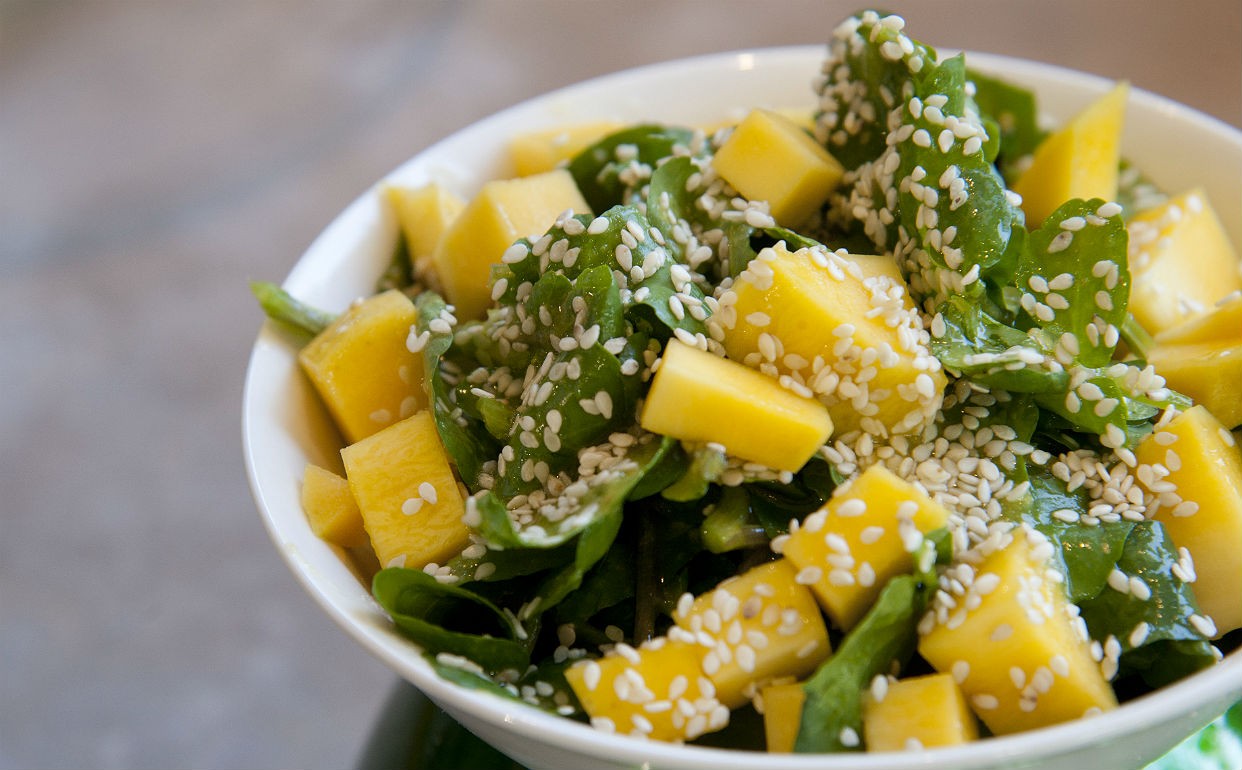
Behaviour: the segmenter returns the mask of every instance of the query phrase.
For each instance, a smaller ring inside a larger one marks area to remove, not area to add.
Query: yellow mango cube
[[[797,471],[825,442],[834,428],[827,411],[817,400],[798,395],[784,388],[775,380],[745,366],[683,343],[673,337],[667,344],[641,413],[640,424],[645,430],[691,442],[714,442],[723,446],[732,455],[780,470]]]
[[[383,190],[398,219],[417,276],[421,278],[428,274],[437,244],[452,223],[465,207],[465,199],[434,182],[417,187],[385,183]]]
[[[787,107],[773,109],[772,112],[790,121],[802,130],[813,134],[815,121],[813,110],[803,107]],[[710,136],[722,129],[733,129],[746,117],[747,111],[740,112],[733,110],[731,115],[720,120],[698,125],[697,128]]]
[[[938,622],[920,638],[918,651],[938,672],[952,674],[976,714],[995,735],[1014,733],[1068,721],[1117,707],[1116,697],[1091,654],[1084,626],[1072,610],[1063,585],[1048,571],[1056,569],[1038,558],[1029,536],[1018,530],[1009,544],[985,557],[975,570],[973,583],[945,622]]]
[[[517,176],[524,177],[553,170],[570,160],[583,150],[622,128],[623,124],[611,121],[599,121],[580,124],[561,126],[519,134],[510,141],[509,151]]]
[[[480,318],[492,303],[489,282],[491,266],[500,262],[503,254],[516,240],[544,234],[562,213],[571,210],[576,214],[590,214],[590,209],[567,170],[557,170],[515,179],[490,181],[484,185],[440,239],[433,257],[436,274],[448,301],[456,307],[456,316],[462,320]]]
[[[770,753],[793,753],[800,726],[801,715],[805,697],[802,683],[794,683],[769,685],[761,688],[760,695],[763,710],[766,750]]]
[[[947,380],[938,361],[928,350],[929,337],[895,266],[881,260],[808,247],[791,253],[782,242],[762,251],[734,281],[733,292],[722,303],[723,344],[729,357],[775,377],[787,377],[826,403],[839,435],[861,428],[874,435],[907,434],[920,430],[939,410]]]
[[[770,214],[779,224],[794,227],[804,222],[821,207],[844,176],[844,168],[799,125],[784,114],[757,108],[737,125],[714,156],[713,165],[718,174],[747,199],[768,201]]]
[[[469,542],[469,528],[463,523],[464,501],[430,411],[422,410],[410,417],[341,450],[349,486],[357,503],[367,533],[380,564],[385,567],[402,566],[419,570],[429,563],[441,564],[459,553]]]
[[[1154,519],[1163,523],[1174,544],[1189,551],[1198,577],[1192,585],[1200,610],[1214,621],[1219,636],[1242,626],[1242,601],[1238,590],[1242,583],[1242,452],[1232,434],[1202,406],[1193,406],[1144,439],[1136,450],[1139,481],[1161,499]]]
[[[1205,313],[1165,330],[1153,337],[1157,345],[1174,345],[1211,342],[1236,342],[1242,339],[1242,292],[1235,292],[1224,297]]]
[[[406,343],[410,329],[417,319],[417,312],[411,300],[400,291],[390,290],[355,303],[299,352],[300,365],[315,387],[348,443],[356,442],[412,414],[427,404],[421,356],[409,351]]]
[[[1218,216],[1203,191],[1197,188],[1169,200],[1163,205],[1138,214],[1127,223],[1129,264],[1132,275],[1129,310],[1148,332],[1157,335],[1209,310],[1226,295],[1242,289],[1242,266]]]
[[[956,745],[979,739],[978,726],[962,692],[950,674],[937,673],[889,682],[882,696],[877,698],[873,689],[864,693],[862,716],[865,745],[868,751],[900,751]]]
[[[578,661],[565,670],[565,677],[595,728],[606,731],[676,742],[693,739],[727,726],[730,711],[716,699],[714,686],[699,670],[701,650],[695,645],[661,637],[636,649],[620,643],[603,658]]]
[[[316,536],[330,543],[346,548],[365,546],[369,541],[360,512],[346,479],[329,470],[313,464],[308,464],[305,469],[301,494],[301,503],[311,529]]]
[[[881,254],[856,254],[848,253],[841,255],[847,260],[857,265],[864,280],[881,276],[885,276],[896,285],[904,285],[904,277],[898,264],[892,256]],[[907,290],[903,296],[909,306],[913,308],[913,301]]]
[[[912,571],[914,566],[913,553],[922,541],[922,534],[944,526],[948,519],[948,511],[916,487],[877,463],[835,490],[831,499],[818,511],[807,516],[796,531],[792,531],[782,547],[783,556],[798,569],[798,580],[810,586],[820,604],[836,626],[848,630],[865,614],[890,578]]]
[[[702,653],[702,670],[716,688],[716,697],[729,708],[737,708],[752,698],[759,683],[781,677],[799,678],[810,674],[831,652],[826,628],[818,606],[809,590],[796,582],[796,571],[787,560],[779,559],[750,569],[746,573],[729,579],[691,601],[679,605],[672,617],[683,634],[670,631],[669,637],[699,644],[706,649]]]
[[[1113,200],[1117,197],[1120,155],[1120,143],[1129,89],[1128,83],[1119,82],[1107,93],[1095,101],[1062,127],[1044,139],[1036,149],[1030,165],[1012,187],[1022,198],[1022,208],[1029,226],[1036,227],[1064,202],[1072,198]]]
[[[1149,351],[1148,362],[1165,379],[1168,386],[1194,399],[1227,427],[1232,428],[1242,424],[1242,340],[1242,326],[1232,342],[1226,340],[1179,344],[1158,344]]]

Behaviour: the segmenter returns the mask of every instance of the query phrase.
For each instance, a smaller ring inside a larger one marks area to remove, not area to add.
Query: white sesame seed
[[[863,515],[866,512],[867,506],[864,500],[857,498],[850,498],[840,503],[835,510],[836,515],[844,517],[855,517]]]
[[[999,700],[994,696],[989,694],[981,693],[973,696],[972,699],[973,704],[980,710],[993,710],[999,707]]]
[[[795,582],[802,585],[812,585],[819,582],[823,576],[823,571],[821,567],[810,565],[801,569],[795,577]]]
[[[1189,616],[1188,620],[1195,629],[1197,631],[1205,637],[1212,638],[1217,635],[1217,629],[1215,624],[1211,618],[1196,613]]]

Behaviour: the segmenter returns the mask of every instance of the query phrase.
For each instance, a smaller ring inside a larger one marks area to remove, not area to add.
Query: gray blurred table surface
[[[267,539],[249,495],[241,459],[238,406],[248,351],[261,319],[246,290],[247,279],[280,279],[328,220],[380,176],[435,140],[521,98],[620,68],[706,52],[790,44],[823,44],[837,20],[860,6],[853,2],[399,2],[0,0],[0,768],[53,767],[339,768],[353,764],[395,677],[335,627],[299,587]],[[1170,3],[1076,0],[1012,3],[978,0],[883,3],[908,18],[910,34],[936,45],[1011,54],[1121,78],[1242,126],[1242,5],[1235,0]]]

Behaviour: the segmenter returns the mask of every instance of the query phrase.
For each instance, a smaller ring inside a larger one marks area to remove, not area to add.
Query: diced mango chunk
[[[857,265],[864,280],[881,276],[886,276],[894,285],[905,286],[905,280],[900,268],[896,261],[892,256],[884,254],[859,254],[848,253],[840,255],[847,260]],[[903,292],[905,301],[908,307],[914,307],[913,300],[908,291]]]
[[[1164,378],[1169,387],[1192,398],[1205,407],[1229,429],[1242,424],[1242,349],[1242,326],[1233,341],[1224,340],[1181,344],[1158,344],[1149,351],[1148,362]]]
[[[640,425],[648,431],[692,442],[714,442],[723,446],[730,454],[780,470],[797,471],[825,442],[834,428],[827,411],[817,400],[798,395],[784,388],[775,380],[745,366],[683,343],[673,337],[665,348],[659,368],[653,378],[640,418]]]
[[[799,125],[783,114],[757,108],[751,112],[732,132],[714,156],[713,162],[716,172],[747,199],[768,201],[770,213],[778,223],[792,227],[801,224],[820,208],[845,174],[843,167]]]
[[[1036,149],[1030,165],[1012,187],[1022,198],[1022,205],[1028,224],[1033,227],[1037,226],[1063,203],[1072,198],[1113,200],[1117,197],[1120,156],[1120,143],[1129,89],[1127,82],[1120,82],[1059,129],[1044,139]]]
[[[907,434],[921,429],[940,410],[946,379],[938,361],[928,350],[929,337],[896,269],[882,267],[880,261],[809,247],[791,253],[783,242],[762,251],[735,280],[732,294],[722,302],[723,343],[728,356],[775,377],[788,377],[826,403],[838,434],[861,428],[874,435]]]
[[[600,659],[578,661],[564,671],[567,681],[596,729],[669,741],[690,740],[722,728],[729,722],[730,711],[716,699],[713,684],[699,672],[700,648],[693,643],[677,642],[662,637],[636,649],[622,644]]]
[[[518,239],[544,234],[564,211],[571,210],[576,214],[590,214],[590,209],[567,170],[559,169],[511,180],[496,180],[486,183],[444,234],[437,247],[433,259],[438,279],[449,302],[455,305],[458,319],[467,320],[481,317],[492,301],[489,283],[491,266],[500,262],[505,251]]]
[[[1154,340],[1157,345],[1174,345],[1211,342],[1236,342],[1242,339],[1242,292],[1234,292],[1224,297],[1205,313],[1165,330],[1154,336]]]
[[[810,591],[795,581],[796,571],[787,560],[779,559],[750,569],[746,573],[724,581],[714,589],[698,596],[689,607],[679,607],[673,616],[676,624],[706,648],[702,658],[702,670],[715,686],[718,699],[730,708],[737,708],[753,697],[756,684],[779,677],[802,677],[811,673],[830,653],[829,639],[820,611]]]
[[[416,322],[417,312],[411,300],[398,290],[390,290],[355,303],[299,352],[299,362],[325,403],[347,442],[356,442],[412,414],[428,403],[423,386],[423,364],[420,356],[409,351],[406,344],[410,328]]]
[[[622,128],[623,124],[611,121],[599,121],[580,124],[561,126],[519,134],[510,141],[509,149],[516,173],[520,177],[551,171],[571,159],[584,149]]]
[[[469,542],[469,529],[463,522],[464,502],[446,452],[441,442],[430,410],[422,410],[410,417],[341,450],[349,486],[357,503],[366,530],[380,564],[385,567],[398,566],[420,569],[430,563],[440,564],[459,553]]]
[[[1206,311],[1231,292],[1242,290],[1242,264],[1219,218],[1203,190],[1196,188],[1169,200],[1163,205],[1135,215],[1127,224],[1129,266],[1132,274],[1129,310],[1147,331],[1157,335]]]
[[[1214,416],[1228,427],[1242,426],[1242,399],[1237,384],[1242,381],[1242,292],[1233,292],[1221,300],[1208,312],[1194,317],[1156,335],[1154,347],[1149,352],[1148,361],[1166,381],[1170,387],[1190,397],[1207,408]]]
[[[805,693],[802,683],[797,682],[785,684],[775,684],[763,687],[760,692],[763,709],[766,748],[769,753],[789,753],[793,752],[799,730],[802,710],[805,699]]]
[[[976,568],[973,582],[944,622],[938,622],[919,639],[919,652],[938,672],[952,674],[978,717],[997,735],[1020,732],[1071,720],[1117,707],[1116,696],[1091,655],[1085,628],[1072,610],[1063,586],[1048,570],[1055,569],[1039,559],[1028,535],[1020,529],[1008,545],[988,555]]]
[[[783,545],[783,556],[799,570],[798,579],[811,587],[820,604],[838,627],[848,630],[865,614],[889,579],[912,570],[914,566],[912,553],[922,541],[922,534],[946,525],[949,512],[916,487],[877,463],[835,490],[831,499],[818,511],[807,516]]]
[[[307,464],[304,474],[301,496],[301,503],[311,529],[316,536],[326,541],[345,548],[362,547],[369,542],[360,513],[346,479],[329,470],[313,464]]]
[[[813,133],[815,122],[813,110],[803,107],[784,107],[771,110],[776,114],[787,119],[804,131]],[[706,134],[711,135],[722,129],[734,129],[750,112],[743,112],[735,112],[729,116],[719,120],[703,124],[698,124],[697,128]]]
[[[1198,578],[1192,585],[1201,611],[1214,621],[1219,635],[1242,627],[1242,599],[1238,593],[1242,582],[1242,452],[1232,434],[1202,406],[1193,406],[1144,439],[1135,452],[1139,465],[1138,479],[1161,500],[1154,518],[1164,524],[1175,545],[1190,552]]]
[[[429,183],[418,187],[393,184],[385,184],[383,189],[397,216],[416,274],[421,277],[428,274],[436,247],[440,239],[465,206],[465,199],[436,183]]]
[[[882,698],[875,697],[872,690],[865,693],[862,713],[865,745],[868,751],[899,751],[957,745],[978,739],[978,724],[962,692],[951,675],[937,673],[889,682]]]

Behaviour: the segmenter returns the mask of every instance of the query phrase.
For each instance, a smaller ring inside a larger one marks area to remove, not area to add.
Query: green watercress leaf
[[[386,568],[376,573],[372,585],[372,594],[389,615],[400,632],[418,644],[429,654],[450,653],[467,658],[491,674],[512,669],[520,671],[525,669],[530,659],[529,648],[519,640],[520,633],[510,617],[489,601],[460,586],[442,583],[422,571],[402,568]]]
[[[1014,182],[1024,166],[1025,161],[1034,151],[1046,134],[1038,125],[1038,111],[1035,95],[1029,90],[1000,78],[968,68],[968,78],[975,85],[974,100],[982,114],[994,122],[999,131],[1000,149],[995,162],[1008,184]]]
[[[862,735],[861,704],[863,693],[876,675],[887,675],[905,665],[914,652],[918,640],[917,624],[937,583],[933,571],[895,577],[887,583],[869,611],[845,637],[829,659],[803,684],[805,698],[795,748],[797,753],[824,753],[862,750],[861,740],[844,742],[841,735],[849,728],[857,738]],[[922,556],[924,550],[937,550],[937,544],[947,539],[929,536],[916,554],[916,562],[927,561],[934,565],[935,559]]]
[[[1082,615],[1093,638],[1102,642],[1111,636],[1121,644],[1121,673],[1134,672],[1152,687],[1162,686],[1215,663],[1209,641],[1188,619],[1199,611],[1192,587],[1178,576],[1179,552],[1159,521],[1145,521],[1136,523],[1115,566],[1126,579],[1139,578],[1151,593],[1149,598],[1135,596],[1132,591],[1103,590],[1095,598],[1081,603]],[[1139,628],[1143,624],[1146,634]]]
[[[569,162],[568,169],[587,202],[593,211],[604,211],[615,205],[631,203],[636,190],[646,183],[657,162],[680,151],[686,153],[693,137],[693,131],[684,128],[654,124],[644,124],[623,129],[607,136],[583,150]]]
[[[432,412],[439,436],[464,483],[472,490],[478,489],[480,476],[486,458],[495,457],[498,451],[497,443],[479,421],[470,419],[459,404],[457,394],[457,382],[451,380],[446,362],[454,345],[454,336],[449,322],[447,332],[438,326],[433,329],[433,321],[444,320],[451,315],[443,298],[434,292],[425,291],[414,300],[418,313],[417,330],[423,342],[424,377],[429,391]]]
[[[1106,588],[1109,575],[1121,557],[1135,523],[1124,519],[1116,523],[1082,524],[1081,517],[1088,512],[1088,494],[1082,486],[1070,493],[1065,484],[1044,468],[1038,468],[1028,475],[1031,483],[1028,503],[1018,517],[1045,535],[1055,546],[1056,565],[1066,577],[1066,588],[1071,602],[1078,603],[1096,597]]]

